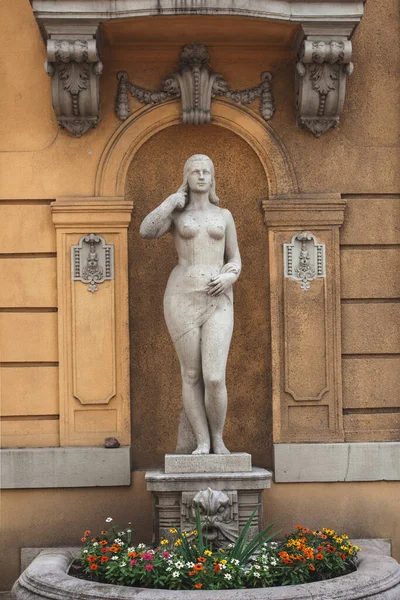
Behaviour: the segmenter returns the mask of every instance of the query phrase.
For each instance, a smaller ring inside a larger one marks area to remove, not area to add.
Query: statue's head
[[[196,162],[204,169],[204,162],[209,169],[211,174],[211,184],[209,192],[209,199],[211,203],[218,205],[220,200],[216,194],[216,188],[214,172],[214,166],[212,160],[208,156],[200,154],[196,154],[188,158],[184,166],[183,178],[183,182],[178,191],[184,192],[186,196],[189,192],[189,176],[192,171],[196,166]]]

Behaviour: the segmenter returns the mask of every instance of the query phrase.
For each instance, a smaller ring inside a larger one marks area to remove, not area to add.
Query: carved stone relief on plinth
[[[296,103],[297,121],[299,126],[309,129],[314,136],[319,137],[328,130],[337,126],[344,102],[347,76],[351,75],[353,71],[353,65],[351,61],[352,47],[351,41],[347,40],[312,39],[303,41],[299,50],[296,71],[296,77],[297,99]]]
[[[103,66],[99,58],[96,39],[70,39],[47,39],[47,59],[45,63],[45,69],[47,74],[52,77],[52,95],[53,105],[59,125],[67,130],[76,137],[80,137],[90,129],[97,126],[99,114],[99,78],[102,72]]]
[[[218,96],[224,96],[229,99],[240,104],[250,104],[260,97],[260,109],[262,117],[267,121],[271,119],[275,111],[271,82],[272,74],[264,71],[261,75],[261,81],[257,86],[248,89],[233,91],[221,74],[212,72],[207,48],[203,44],[194,44],[183,46],[177,72],[170,74],[162,81],[160,90],[151,90],[139,87],[129,81],[128,72],[122,71],[117,74],[119,82],[116,103],[116,114],[122,120],[126,120],[130,114],[128,98],[128,92],[144,104],[159,104],[171,98],[181,99],[182,109],[181,119],[183,123],[195,125],[204,123],[208,123],[212,120],[211,101]]]
[[[238,517],[239,513],[237,491],[229,491],[225,492],[209,488],[196,492],[182,492],[181,507],[181,521],[183,530],[194,530],[196,527],[196,510],[198,510],[204,533],[206,539],[218,547],[226,546],[227,543],[235,541],[239,534],[239,522]]]

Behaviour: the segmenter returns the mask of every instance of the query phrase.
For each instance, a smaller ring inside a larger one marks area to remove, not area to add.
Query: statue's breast
[[[185,217],[187,218],[180,219],[176,225],[178,232],[181,237],[185,239],[189,239],[194,237],[198,234],[200,230],[200,226],[194,219],[190,217]]]
[[[225,234],[225,224],[221,222],[222,223],[214,223],[209,226],[208,225],[207,231],[210,236],[214,239],[219,240],[223,238]]]

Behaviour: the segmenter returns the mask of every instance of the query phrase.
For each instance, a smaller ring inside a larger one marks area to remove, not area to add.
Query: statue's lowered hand
[[[237,278],[235,274],[231,273],[223,273],[211,279],[207,286],[207,295],[217,296],[223,293],[234,283]]]

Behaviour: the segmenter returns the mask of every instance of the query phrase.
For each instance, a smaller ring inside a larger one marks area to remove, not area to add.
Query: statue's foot
[[[202,443],[198,445],[198,447],[191,453],[194,455],[205,455],[210,453],[210,448],[209,444],[205,443]]]
[[[230,452],[226,447],[222,439],[213,443],[213,450],[214,454],[230,454]]]

